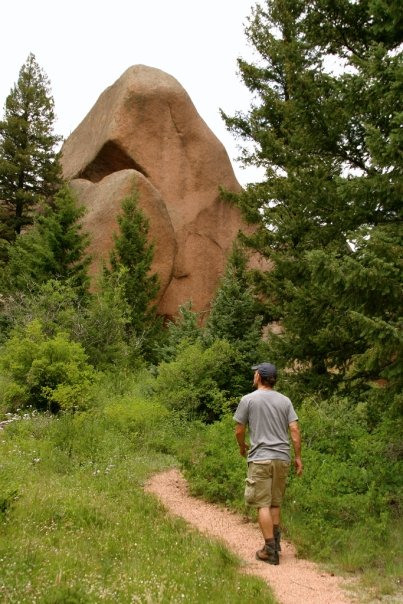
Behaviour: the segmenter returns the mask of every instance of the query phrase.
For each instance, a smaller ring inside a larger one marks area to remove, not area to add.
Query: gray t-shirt
[[[288,432],[288,427],[291,422],[298,420],[298,417],[289,398],[274,390],[259,389],[244,396],[240,401],[234,416],[235,421],[249,427],[250,447],[248,454],[248,461],[261,461],[273,459],[290,461],[290,448]]]

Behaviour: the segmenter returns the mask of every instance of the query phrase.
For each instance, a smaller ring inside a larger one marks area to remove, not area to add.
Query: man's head
[[[276,367],[272,364],[266,362],[253,366],[252,368],[255,372],[254,381],[254,385],[257,386],[259,381],[264,386],[268,386],[272,387],[276,383],[277,375],[277,371]]]

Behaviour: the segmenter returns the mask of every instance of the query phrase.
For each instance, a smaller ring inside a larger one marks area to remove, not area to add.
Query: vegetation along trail
[[[314,563],[297,558],[292,544],[283,540],[280,566],[271,566],[255,560],[254,553],[260,547],[261,533],[254,523],[245,523],[240,515],[190,496],[188,492],[186,480],[176,468],[152,476],[146,485],[146,491],[157,496],[165,507],[172,513],[183,518],[203,533],[223,541],[243,562],[243,572],[260,577],[268,583],[281,604],[300,604],[306,600],[311,604],[350,604],[358,600],[347,592],[350,582],[323,571]]]

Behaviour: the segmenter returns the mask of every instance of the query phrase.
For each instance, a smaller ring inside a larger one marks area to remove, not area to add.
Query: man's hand
[[[246,457],[248,452],[249,446],[247,443],[243,442],[244,443],[239,443],[239,448],[241,456]]]
[[[295,457],[294,462],[295,469],[298,476],[301,476],[303,472],[303,466],[302,459],[299,457]]]
[[[303,467],[301,455],[301,436],[299,428],[298,421],[294,421],[289,424],[289,428],[294,450],[294,464],[297,476],[301,476],[303,472]]]
[[[235,432],[235,436],[238,443],[241,456],[246,457],[247,457],[247,453],[249,448],[249,445],[245,442],[246,430],[246,426],[240,423],[236,424]]]

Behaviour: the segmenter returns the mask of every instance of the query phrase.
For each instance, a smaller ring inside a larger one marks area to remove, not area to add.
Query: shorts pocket
[[[245,502],[249,504],[253,503],[255,499],[256,487],[256,481],[250,478],[246,478],[245,483],[245,490],[244,494]]]
[[[282,478],[287,478],[290,470],[290,462],[283,461],[281,464],[281,470],[280,474]]]

